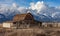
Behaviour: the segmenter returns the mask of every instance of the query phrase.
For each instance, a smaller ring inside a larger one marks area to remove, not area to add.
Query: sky
[[[45,21],[47,20],[48,21],[52,20],[55,21],[60,21],[60,0],[0,0],[0,14],[4,14],[7,19],[11,19],[12,17],[13,16],[17,14],[28,13],[29,12],[33,14],[34,18],[40,21],[41,20]],[[1,15],[0,18],[2,17]],[[43,17],[43,15],[44,15],[44,16]],[[45,20],[45,19],[46,19],[46,20]]]
[[[60,6],[60,0],[0,0],[0,4],[5,4],[12,5],[10,4],[15,3],[19,5],[20,6],[29,7],[31,2],[34,2],[35,3],[39,1],[43,1],[44,2],[50,6],[55,6],[53,7]]]

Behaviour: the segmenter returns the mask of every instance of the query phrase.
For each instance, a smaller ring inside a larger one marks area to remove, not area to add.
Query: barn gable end
[[[29,13],[25,14],[18,14],[14,16],[13,21],[18,21],[27,20],[31,20],[29,19],[33,20],[34,19],[32,15]]]

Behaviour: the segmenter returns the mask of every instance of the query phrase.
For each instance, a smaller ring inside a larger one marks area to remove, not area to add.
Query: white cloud
[[[13,3],[12,6],[16,8],[17,7],[19,6],[15,3]]]
[[[37,10],[37,13],[39,13],[39,11],[47,9],[48,6],[46,5],[45,4],[42,0],[42,2],[38,1],[35,5],[35,3],[30,3],[30,7],[29,8],[33,10]]]
[[[16,0],[0,0],[0,4],[10,4],[14,2]]]
[[[35,10],[36,8],[35,9],[35,4],[34,3],[30,3],[30,5],[29,9]]]

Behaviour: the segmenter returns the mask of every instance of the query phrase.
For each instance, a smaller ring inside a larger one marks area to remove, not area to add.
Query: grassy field
[[[16,29],[9,32],[7,31],[3,32],[5,33],[1,32],[0,31],[0,36],[60,36],[60,28],[43,28],[45,29],[39,28],[32,28],[34,29],[30,28],[28,29]]]

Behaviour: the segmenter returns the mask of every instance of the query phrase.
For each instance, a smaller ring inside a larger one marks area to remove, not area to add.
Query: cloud
[[[35,3],[34,2],[30,3],[30,7],[29,8],[33,10],[37,10],[37,12],[35,13],[46,14],[52,16],[52,14],[56,12],[60,12],[60,11],[59,7],[55,8],[57,7],[51,7],[42,1],[41,2],[39,1]]]
[[[13,3],[12,6],[16,8],[17,7],[19,6],[15,3]]]
[[[13,3],[14,2],[16,1],[14,0],[0,0],[0,4],[8,4],[8,5]]]
[[[45,10],[48,6],[42,1],[43,2],[38,1],[35,5],[35,3],[30,3],[30,7],[29,8],[33,10],[37,10],[37,14],[38,13],[42,10]]]

